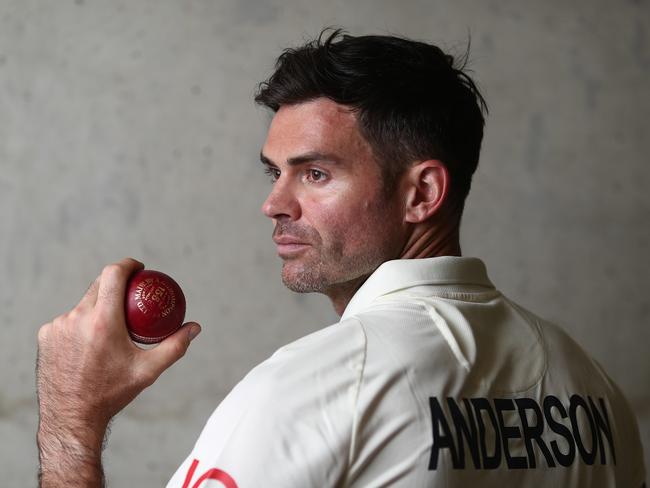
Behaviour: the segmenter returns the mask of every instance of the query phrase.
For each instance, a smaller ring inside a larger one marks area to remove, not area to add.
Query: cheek
[[[325,242],[330,242],[343,239],[347,237],[351,237],[355,234],[354,229],[358,224],[358,219],[350,212],[348,208],[342,208],[338,206],[320,208],[319,219],[315,224]]]
[[[353,253],[357,250],[361,251],[372,248],[383,247],[389,233],[389,227],[393,221],[388,204],[382,200],[380,179],[374,184],[352,178],[332,182],[335,183],[324,190],[305,194],[305,198],[302,202],[304,222],[319,233],[324,246],[339,253]]]
[[[385,223],[382,213],[377,211],[375,202],[364,201],[353,204],[349,201],[342,205],[321,205],[319,209],[319,220],[314,223],[325,244],[338,251],[367,248],[376,246],[379,240],[385,238]]]

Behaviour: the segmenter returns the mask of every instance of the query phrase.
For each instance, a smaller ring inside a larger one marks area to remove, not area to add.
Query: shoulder
[[[322,350],[323,347],[327,347],[329,351],[336,349],[353,348],[364,341],[364,336],[361,323],[357,317],[352,317],[321,329],[298,339],[278,349],[274,353],[267,361],[271,362],[277,360],[293,360],[300,359],[304,354],[309,354],[315,350]],[[331,348],[327,346],[339,346]]]
[[[223,448],[231,448],[242,439],[255,439],[270,446],[291,438],[298,442],[299,432],[303,439],[327,437],[326,444],[339,443],[349,429],[354,409],[354,399],[351,393],[358,388],[360,366],[364,362],[365,341],[361,326],[356,320],[338,323],[317,331],[280,348],[267,359],[255,367],[235,386],[214,411],[207,423],[197,446],[200,451],[204,438],[211,452],[219,452]],[[326,433],[320,432],[318,427],[324,418],[331,427]]]
[[[315,371],[341,364],[342,360],[348,359],[353,360],[364,352],[366,345],[366,337],[361,323],[357,318],[353,317],[321,329],[279,348],[269,358],[254,369],[251,373],[256,374],[263,372],[267,374],[286,373],[288,369],[314,370]]]
[[[361,323],[353,318],[326,327],[279,348],[267,359],[251,370],[233,390],[232,395],[239,397],[243,395],[249,398],[253,395],[259,402],[276,405],[280,414],[298,408],[323,406],[323,398],[331,398],[339,396],[348,388],[356,386],[361,366],[365,360],[366,338]]]
[[[338,323],[315,332],[282,347],[248,373],[225,398],[213,413],[200,436],[189,459],[201,460],[202,465],[215,466],[228,472],[240,486],[260,486],[333,486],[341,475],[348,457],[350,433],[354,416],[354,397],[349,393],[356,390],[359,380],[358,364],[364,360],[365,340],[359,323],[353,320]]]

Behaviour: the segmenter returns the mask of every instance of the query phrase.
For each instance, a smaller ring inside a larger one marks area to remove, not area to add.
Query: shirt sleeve
[[[252,370],[230,393],[212,414],[191,453],[169,482],[167,488],[203,488],[205,479],[219,480],[226,488],[243,488],[265,486],[280,486],[288,488],[323,487],[336,486],[344,476],[349,462],[351,435],[365,351],[365,336],[358,322],[350,320],[328,327],[281,348],[268,359]]]

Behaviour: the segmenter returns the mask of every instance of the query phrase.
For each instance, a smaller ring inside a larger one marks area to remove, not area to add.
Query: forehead
[[[357,158],[362,155],[370,157],[371,151],[370,147],[363,137],[358,129],[356,116],[353,111],[349,108],[324,98],[314,100],[298,104],[282,106],[276,113],[271,123],[262,152],[271,159],[280,161],[296,156],[302,153],[316,152],[336,153],[343,159],[352,154]]]

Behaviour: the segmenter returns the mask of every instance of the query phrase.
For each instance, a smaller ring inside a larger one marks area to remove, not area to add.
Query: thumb
[[[200,333],[201,329],[200,325],[195,322],[188,322],[173,334],[162,341],[159,345],[152,349],[143,352],[143,368],[145,371],[145,377],[150,379],[152,383],[167,369],[185,354],[192,340]]]

